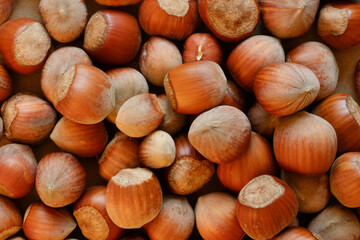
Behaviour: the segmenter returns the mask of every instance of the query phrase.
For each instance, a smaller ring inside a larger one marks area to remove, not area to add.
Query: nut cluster
[[[220,240],[259,239],[286,239],[333,240],[360,239],[360,59],[354,64],[351,91],[340,90],[337,83],[343,80],[337,54],[360,46],[360,3],[354,1],[280,0],[40,0],[32,10],[37,18],[20,12],[21,1],[0,0],[0,239],[34,239],[43,240],[79,239],[108,240],[124,239],[179,240],[193,239]]]

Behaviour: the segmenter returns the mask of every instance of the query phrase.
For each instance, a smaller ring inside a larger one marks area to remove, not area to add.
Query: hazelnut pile
[[[360,239],[360,108],[358,100],[360,95],[360,60],[352,66],[351,91],[342,91],[338,84],[342,73],[339,60],[334,53],[349,52],[360,46],[360,5],[359,1],[283,0],[33,0],[26,1],[0,0],[0,99],[1,105],[0,136],[0,239],[60,240],[64,239],[121,240],[184,240],[188,239],[225,240],[253,239],[264,240],[341,240]],[[19,9],[28,7],[33,6],[19,14]]]

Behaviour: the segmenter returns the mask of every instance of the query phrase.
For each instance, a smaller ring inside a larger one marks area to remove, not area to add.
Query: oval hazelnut
[[[275,129],[273,140],[273,146],[275,157],[281,168],[287,171],[299,174],[310,175],[318,175],[326,173],[330,168],[335,159],[337,147],[337,139],[335,130],[326,120],[313,114],[303,111],[293,114],[282,119]]]
[[[36,96],[32,95],[19,93],[6,100],[1,107],[1,114],[3,118],[5,131],[4,134],[8,140],[28,144],[35,144],[39,143],[48,137],[56,122],[56,112],[52,106],[46,101]]]
[[[134,59],[140,48],[141,42],[141,31],[137,19],[129,13],[122,11],[110,9],[101,9],[91,16],[86,26],[84,36],[84,49],[94,58],[101,63],[109,65],[118,65],[127,63]]]
[[[192,144],[197,151],[210,161],[217,163],[226,163],[235,160],[237,156],[245,152],[249,146],[251,134],[251,126],[249,121],[245,114],[240,110],[234,107],[228,106],[218,106],[199,115],[191,124],[188,135],[190,143]]]
[[[199,196],[195,207],[196,225],[199,232],[203,239],[212,240],[224,239],[233,240],[242,239],[245,233],[241,228],[237,220],[236,213],[236,198],[226,193],[217,192],[213,192],[205,195]]]
[[[214,62],[208,61],[199,61],[197,62],[193,62],[185,63],[170,70],[164,80],[164,85],[166,94],[170,101],[172,106],[177,112],[185,114],[197,114],[218,105],[223,101],[227,87],[225,74],[219,65]]]
[[[53,90],[53,94],[54,98],[53,103],[56,109],[65,117],[75,122],[85,124],[94,124],[99,122],[106,118],[114,108],[115,102],[115,94],[108,75],[98,68],[91,65],[82,64],[78,63],[69,67],[56,83]]]
[[[160,102],[157,98],[155,94],[143,93],[132,97],[125,102],[120,108],[117,115],[116,120],[116,125],[118,129],[127,135],[131,137],[142,137],[147,135],[157,128],[163,120],[165,113],[164,109]]]
[[[0,194],[12,198],[18,198],[23,197],[29,193],[32,189],[34,185],[35,181],[35,177],[37,166],[37,161],[32,150],[29,146],[20,144],[6,144],[0,148]]]
[[[182,55],[184,62],[203,61],[213,61],[220,65],[222,61],[223,51],[220,44],[216,38],[212,35],[208,33],[194,33],[189,36],[186,40],[184,44],[184,49]]]
[[[153,172],[145,168],[127,168],[119,171],[116,175],[112,177],[107,186],[106,193],[106,209],[113,222],[118,226],[125,229],[134,228],[139,228],[154,219],[160,212],[163,201],[162,190],[159,181]]]
[[[80,162],[71,154],[63,152],[56,152],[45,155],[39,162],[35,179],[36,190],[40,198],[47,206],[56,208],[65,206],[75,202],[81,196],[85,189],[86,185],[86,173]]]
[[[78,38],[85,28],[87,21],[87,17],[88,15],[86,6],[84,0],[64,0],[60,1],[54,0],[41,0],[39,4],[39,10],[41,17],[44,22],[45,26],[49,33],[55,40],[59,42],[64,43],[70,42]]]
[[[56,124],[50,136],[50,139],[55,142],[56,145],[63,150],[71,153],[76,155],[80,157],[93,157],[101,154],[105,148],[108,138],[104,123],[100,122],[95,124],[82,124],[71,121],[64,117],[62,117]]]
[[[262,19],[267,29],[275,36],[281,38],[292,38],[300,36],[308,31],[313,23],[315,19],[318,9],[320,1],[318,0],[294,0],[290,1],[284,0],[259,0],[259,4],[261,11],[262,15]]]
[[[302,65],[294,63],[274,63],[261,69],[256,76],[253,87],[256,98],[263,108],[271,114],[281,116],[289,115],[301,110],[314,101],[318,94],[320,89],[320,84],[315,74],[308,68]]]
[[[140,6],[138,16],[139,22],[142,28],[147,34],[152,35],[157,35],[172,39],[178,40],[182,40],[189,36],[196,28],[198,24],[199,20],[197,5],[195,0],[184,1],[166,0],[143,0]]]
[[[14,202],[0,195],[0,239],[7,239],[11,236],[17,233],[22,227],[22,216],[21,218],[20,212],[18,208],[14,203]]]
[[[164,78],[168,71],[177,66],[182,64],[182,57],[180,52],[176,45],[172,42],[164,38],[153,36],[142,47],[139,59],[139,66],[142,73],[146,78],[149,82],[157,86],[163,86]]]
[[[189,239],[195,224],[194,211],[189,203],[185,197],[169,195],[165,195],[163,200],[163,204],[160,213],[150,222],[144,225],[143,227],[147,234],[151,239],[156,239],[160,240],[173,239],[184,240]]]
[[[40,69],[44,63],[51,45],[51,40],[45,28],[36,20],[29,18],[18,18],[7,21],[0,26],[0,52],[2,55],[5,65],[12,71],[22,74],[28,74],[33,73]]]
[[[236,213],[238,221],[241,227],[247,235],[255,239],[268,239],[273,237],[292,222],[296,216],[298,211],[298,204],[296,196],[291,188],[283,181],[273,176],[267,175],[262,175],[252,179],[240,192],[236,204]]]
[[[45,205],[41,201],[37,201],[29,205],[26,210],[25,215],[23,220],[23,224],[22,228],[27,239],[37,239],[42,240],[49,239],[64,239],[76,228],[77,224],[69,212],[64,208],[52,208]]]

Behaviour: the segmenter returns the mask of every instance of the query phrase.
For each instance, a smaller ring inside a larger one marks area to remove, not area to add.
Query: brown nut
[[[177,66],[182,64],[182,57],[180,52],[176,45],[172,42],[164,38],[160,37],[153,36],[144,44],[141,50],[139,60],[139,66],[142,73],[146,78],[149,82],[157,86],[163,86],[164,78],[168,71]]]
[[[356,239],[360,237],[360,224],[359,220],[354,212],[347,208],[341,205],[330,205],[312,219],[308,226],[309,230],[323,237],[323,239],[330,240],[347,240]]]
[[[196,28],[198,24],[199,20],[197,5],[195,0],[184,1],[166,0],[143,0],[140,6],[138,16],[140,25],[145,32],[150,35],[157,35],[176,40],[182,40],[189,36]]]
[[[279,116],[285,116],[300,111],[314,101],[318,94],[320,89],[320,84],[315,74],[308,68],[302,65],[294,63],[274,63],[261,69],[256,76],[253,87],[256,98],[263,108],[271,114]]]
[[[106,186],[95,186],[85,191],[85,192],[81,198],[75,203],[74,207],[73,214],[80,228],[82,233],[87,239],[94,240],[113,240],[118,239],[126,232],[114,224],[109,217],[106,211]]]
[[[259,0],[259,4],[261,11],[262,15],[262,19],[267,29],[275,36],[281,38],[292,38],[300,36],[308,31],[313,23],[315,19],[318,9],[320,0],[295,0],[291,1],[283,0]]]
[[[163,204],[160,213],[150,222],[144,225],[143,228],[151,239],[164,240],[169,240],[173,239],[180,240],[187,240],[190,236],[194,227],[195,220],[194,216],[194,212],[191,206],[185,197],[169,195],[165,195],[163,200]]]
[[[237,219],[238,219],[240,225],[247,235],[255,239],[263,240],[268,239],[273,237],[292,222],[296,216],[298,211],[298,202],[295,194],[291,188],[283,181],[273,176],[267,175],[263,175],[253,178],[240,192],[236,204]]]
[[[15,0],[1,0],[0,5],[0,25],[7,20],[10,16],[13,10],[15,2]]]
[[[187,195],[195,192],[202,188],[206,184],[210,181],[215,171],[215,164],[206,159],[197,152],[190,143],[186,135],[184,134],[180,134],[175,138],[176,154],[175,160],[173,164],[164,170],[163,175],[164,175],[165,183],[171,192],[181,195]]]
[[[318,95],[315,100],[319,100],[323,99],[331,94],[335,90],[338,81],[339,69],[334,55],[329,47],[322,43],[313,41],[309,41],[301,44],[294,48],[286,54],[286,62],[292,62],[301,64],[307,67],[314,72],[318,79],[320,84],[320,89]]]
[[[108,181],[121,170],[127,168],[131,168],[140,167],[141,163],[139,157],[138,152],[140,141],[137,139],[132,138],[124,134],[125,133],[117,132],[114,137],[108,144],[105,149],[98,161],[99,165],[99,171],[101,176]]]
[[[331,192],[343,206],[350,208],[356,208],[360,207],[359,192],[359,184],[360,175],[359,171],[360,161],[360,152],[348,152],[341,155],[337,158],[332,166],[330,173],[330,186]]]
[[[116,120],[116,125],[119,130],[127,135],[131,137],[142,137],[147,135],[157,128],[163,120],[165,113],[163,107],[157,98],[155,94],[143,93],[132,97],[125,102],[121,107],[118,112]]]
[[[155,169],[167,167],[173,163],[175,159],[176,150],[174,141],[170,134],[166,133],[166,131],[158,130],[153,132],[145,137],[140,145],[139,150],[139,155],[141,163],[147,167]]]
[[[237,220],[236,213],[236,198],[226,193],[217,192],[213,192],[205,195],[200,196],[197,201],[195,208],[196,224],[198,230],[203,239],[212,240],[219,240],[223,239],[234,240],[242,239],[245,233],[241,228]]]
[[[35,181],[35,177],[37,165],[36,159],[31,148],[26,145],[18,144],[8,144],[0,147],[0,194],[12,198],[18,198],[23,197],[31,191],[34,185]]]
[[[10,200],[0,195],[0,239],[3,240],[7,239],[11,236],[17,233],[22,227],[22,218],[20,214],[20,212],[16,205]]]
[[[69,67],[63,75],[59,78],[54,87],[53,91],[53,103],[56,109],[65,117],[72,121],[84,124],[92,124],[100,122],[108,116],[113,109],[115,104],[115,95],[114,90],[111,85],[110,79],[107,74],[98,68],[91,65],[82,64],[78,63]]]
[[[12,71],[22,74],[28,74],[33,73],[40,69],[44,63],[51,45],[51,40],[45,28],[36,20],[29,18],[19,18],[10,20],[1,25],[0,30],[0,52],[2,55],[5,65]]]
[[[307,176],[289,172],[282,170],[281,173],[281,179],[287,183],[294,191],[297,197],[299,204],[299,212],[306,213],[313,213],[318,212],[325,208],[329,201],[330,197],[330,193],[329,178],[327,174],[324,174],[312,176]]]
[[[326,173],[330,168],[335,159],[337,147],[337,139],[335,130],[327,121],[313,114],[303,111],[282,118],[275,130],[273,140],[273,146],[275,157],[281,168],[287,171],[299,174],[310,175],[318,175]]]
[[[217,39],[212,35],[208,33],[194,33],[189,36],[186,40],[184,44],[184,49],[182,55],[184,62],[203,61],[213,61],[220,65],[222,61],[222,57],[223,53],[221,46]]]
[[[260,11],[259,6],[256,0],[233,0],[229,1],[209,0],[199,0],[199,11],[201,19],[216,37],[223,41],[230,42],[236,42],[249,36],[254,32],[260,17]]]
[[[85,189],[86,185],[86,173],[80,162],[71,154],[63,152],[55,152],[46,155],[41,159],[38,165],[35,182],[36,190],[40,198],[47,206],[56,208],[65,206],[75,202],[81,196]]]
[[[162,191],[159,181],[153,172],[145,168],[127,168],[119,171],[116,175],[112,177],[107,186],[106,193],[106,209],[109,215],[109,216],[116,225],[122,228],[128,229],[133,228],[139,228],[154,219],[160,212],[163,200]]]
[[[317,115],[321,117],[330,123],[336,132],[337,137],[338,141],[338,145],[337,152],[342,153],[353,151],[360,151],[360,108],[358,104],[349,94],[343,93],[336,93],[324,99],[321,103],[316,106],[312,113]]]
[[[103,122],[92,124],[82,124],[71,121],[64,117],[62,117],[56,124],[50,136],[50,139],[55,142],[56,145],[63,150],[84,158],[89,157],[93,157],[101,154],[105,148],[107,143],[108,137],[105,127]]]
[[[197,151],[210,161],[217,163],[226,163],[234,160],[248,149],[251,135],[251,126],[249,121],[245,114],[240,110],[234,107],[228,106],[218,106],[199,115],[191,124],[188,135],[190,143],[192,144]]]
[[[36,201],[29,206],[26,210],[23,222],[23,226],[22,228],[27,239],[50,240],[59,240],[64,239],[75,229],[77,225],[75,221],[67,210],[63,208],[52,208],[45,205],[39,201]]]
[[[57,41],[63,43],[70,42],[78,38],[85,28],[87,21],[87,17],[88,15],[86,6],[84,0],[64,0],[60,1],[54,0],[41,0],[39,4],[39,11],[46,28],[51,36]]]
[[[319,13],[318,24],[317,23],[318,34],[324,42],[337,49],[347,49],[355,46],[360,43],[360,31],[359,27],[360,23],[360,8],[359,4],[352,1],[335,1],[326,4],[320,9]]]
[[[89,20],[85,29],[84,40],[84,48],[93,58],[102,63],[110,65],[119,65],[128,63],[134,58],[140,49],[141,41],[141,31],[137,19],[133,16],[126,12],[117,10],[108,9],[104,9],[96,12]]]
[[[49,135],[53,128],[56,122],[56,112],[52,106],[46,101],[36,96],[32,95],[19,93],[6,100],[1,107],[1,112],[4,122],[4,128],[5,130],[4,135],[11,141],[19,142],[27,144],[35,144],[39,143]]]
[[[214,62],[208,61],[200,61],[194,62],[185,63],[170,70],[164,80],[164,85],[166,94],[170,101],[172,106],[177,112],[185,114],[197,114],[209,109],[218,105],[223,101],[227,87],[225,74],[219,65]]]

